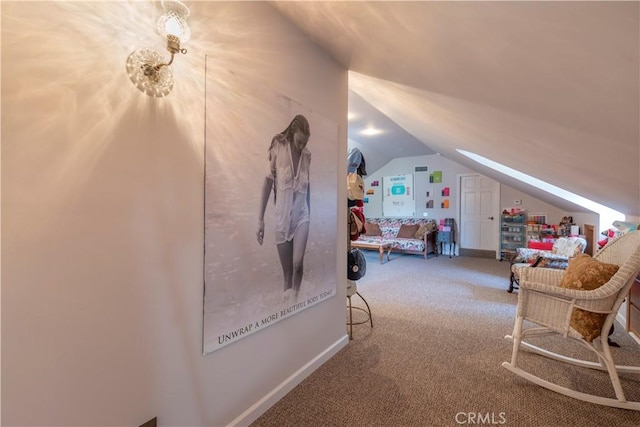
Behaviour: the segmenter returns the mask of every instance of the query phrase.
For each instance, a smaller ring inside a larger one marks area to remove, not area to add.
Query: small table
[[[387,261],[390,261],[390,255],[392,243],[390,241],[370,240],[356,240],[351,242],[351,246],[356,248],[365,249],[378,250],[379,252],[380,263],[383,264],[383,255],[385,250],[387,250]]]
[[[449,251],[449,257],[451,258],[455,251],[455,247],[456,243],[453,231],[438,231],[436,239],[440,246],[440,253],[444,255],[444,245],[447,244]]]

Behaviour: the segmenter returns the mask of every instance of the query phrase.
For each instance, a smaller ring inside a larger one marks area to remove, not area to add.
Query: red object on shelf
[[[528,248],[532,249],[545,250],[552,250],[553,248],[553,242],[543,242],[531,241],[529,242],[528,243]]]

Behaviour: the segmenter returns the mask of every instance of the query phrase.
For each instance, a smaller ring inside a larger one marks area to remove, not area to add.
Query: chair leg
[[[373,327],[372,314],[369,306],[367,302],[361,294],[358,293],[360,292],[356,292],[356,293],[362,300],[365,304],[366,305],[369,318],[371,327]]]
[[[597,354],[600,363],[575,359],[535,346],[523,340],[523,335],[544,336],[544,328],[532,328],[522,332],[523,318],[517,316],[513,336],[504,337],[513,340],[513,348],[511,362],[503,362],[502,366],[519,376],[545,388],[567,396],[591,403],[618,408],[640,411],[640,401],[627,401],[617,371],[640,374],[640,366],[619,366],[615,364],[606,338],[600,338],[601,350],[597,349],[594,343],[580,342]],[[584,393],[550,382],[528,372],[517,366],[518,353],[521,346],[549,358],[574,365],[608,372],[616,397],[616,399]]]
[[[512,293],[514,289],[518,289],[518,282],[516,278],[515,279],[515,275],[512,270],[510,273],[510,282],[508,292],[511,293]]]
[[[640,411],[640,402],[635,402],[597,396],[569,389],[550,382],[527,372],[508,363],[504,362],[502,366],[519,376],[547,389],[551,390],[569,397],[574,398],[591,403],[607,406],[638,411]]]
[[[601,338],[602,350],[603,355],[601,356],[599,352],[595,351],[600,357],[601,360],[605,365],[609,374],[617,399],[621,401],[626,401],[625,395],[621,385],[616,366],[611,353],[607,338]]]
[[[520,346],[532,352],[560,362],[567,363],[575,366],[597,370],[604,371],[609,371],[605,364],[585,360],[577,359],[553,352],[529,343],[525,341],[521,341]],[[615,365],[616,370],[619,372],[640,374],[640,366]],[[513,337],[508,335],[505,339],[513,339]],[[541,333],[536,335],[540,337],[546,335]],[[547,335],[556,335],[552,332]]]
[[[353,338],[353,325],[358,325],[366,323],[370,323],[370,326],[373,327],[373,323],[371,309],[366,300],[360,293],[356,291],[353,295],[347,296],[348,300],[349,320],[347,324],[349,327],[349,339],[352,340]],[[367,317],[365,320],[354,322],[353,317],[353,310],[359,310],[363,312]],[[366,306],[366,310],[363,308],[352,305],[352,296],[357,294]]]
[[[517,316],[516,319],[512,336],[507,336],[504,338],[513,339],[513,344],[511,360],[511,365],[515,368],[517,365],[518,354],[520,349],[520,345],[522,340],[523,316]]]
[[[352,335],[353,329],[353,322],[352,309],[352,305],[351,296],[347,296],[348,300],[349,318],[349,339],[352,340],[353,338],[353,333]]]

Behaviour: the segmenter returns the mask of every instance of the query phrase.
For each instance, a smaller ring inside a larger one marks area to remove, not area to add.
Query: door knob
[[[494,217],[492,216],[491,217],[487,217],[489,218],[487,219],[494,220]]]

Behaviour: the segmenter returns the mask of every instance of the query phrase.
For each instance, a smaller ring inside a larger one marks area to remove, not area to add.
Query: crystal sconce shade
[[[152,97],[162,97],[168,95],[173,87],[173,73],[170,66],[176,53],[186,54],[187,50],[180,47],[181,42],[189,40],[191,34],[186,20],[191,15],[189,10],[182,2],[175,0],[166,0],[161,2],[165,13],[158,19],[157,30],[166,40],[166,48],[171,56],[167,62],[159,52],[152,49],[144,48],[138,49],[131,53],[127,59],[126,67],[129,78],[139,90]]]
[[[190,38],[191,35],[190,30],[186,21],[190,15],[190,11],[186,6],[179,2],[176,1],[169,4],[165,1],[165,12],[158,20],[157,25],[157,29],[160,34],[166,37],[172,35],[180,38],[181,42],[187,42]]]

